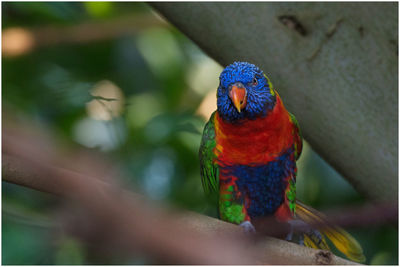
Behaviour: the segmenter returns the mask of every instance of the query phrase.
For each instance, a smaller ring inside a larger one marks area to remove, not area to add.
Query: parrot
[[[218,209],[219,219],[242,226],[245,232],[257,232],[252,221],[263,216],[273,216],[277,222],[289,224],[291,229],[286,238],[289,242],[292,238],[293,230],[297,226],[324,224],[320,229],[311,229],[302,231],[299,244],[316,249],[331,250],[328,244],[327,239],[350,260],[361,262],[365,260],[362,248],[355,238],[340,227],[328,223],[325,215],[306,205],[296,199],[296,177],[297,171],[296,162],[302,153],[303,141],[298,121],[286,108],[268,76],[259,68],[253,64],[246,62],[235,62],[225,67],[219,77],[219,85],[217,89],[217,110],[213,112],[203,131],[199,152],[201,181],[205,193],[215,199]]]

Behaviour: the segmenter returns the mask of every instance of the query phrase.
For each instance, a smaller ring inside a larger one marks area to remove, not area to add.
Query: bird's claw
[[[293,227],[294,226],[290,225],[290,230],[285,239],[287,241],[291,241],[293,237]]]
[[[242,227],[245,233],[256,233],[256,229],[255,228],[250,221],[245,221],[243,222],[238,226]]]
[[[290,229],[290,230],[285,239],[288,241],[291,241],[293,237],[294,232],[298,232],[299,229],[307,229],[309,228],[308,224],[300,220],[292,220],[288,221],[288,222]]]
[[[299,239],[298,243],[301,245],[305,246],[304,241],[304,234],[313,235],[314,235],[320,240],[322,240],[322,236],[320,232],[318,230],[314,229],[308,224],[303,221],[299,220],[290,220],[292,221],[288,221],[290,228],[290,230],[286,237],[286,241],[291,241],[293,236],[294,231],[295,232],[299,233]]]

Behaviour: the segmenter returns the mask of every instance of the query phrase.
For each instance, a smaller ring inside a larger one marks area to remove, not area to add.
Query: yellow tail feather
[[[320,230],[323,236],[318,239],[315,235],[307,233],[304,234],[304,244],[308,247],[317,248],[322,249],[329,250],[329,247],[326,242],[324,236],[331,240],[337,249],[343,253],[351,260],[359,262],[365,262],[365,256],[363,255],[363,251],[360,245],[351,235],[341,228],[332,224],[328,222],[326,216],[312,208],[307,206],[297,200],[296,205],[296,214],[297,218],[311,225],[316,224],[321,226]]]

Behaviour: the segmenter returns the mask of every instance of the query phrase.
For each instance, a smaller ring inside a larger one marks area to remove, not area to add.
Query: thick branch
[[[224,65],[241,60],[252,62],[258,65],[269,75],[287,107],[298,119],[305,137],[315,150],[351,182],[355,188],[370,198],[376,200],[397,200],[398,190],[398,61],[398,30],[397,3],[208,3],[150,3],[155,8],[215,59]]]

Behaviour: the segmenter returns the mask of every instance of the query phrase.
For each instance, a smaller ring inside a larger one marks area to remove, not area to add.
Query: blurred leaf
[[[143,127],[155,116],[161,113],[162,111],[161,103],[163,102],[157,94],[144,93],[135,95],[128,99],[128,103],[126,112],[126,116],[128,125],[133,126],[131,127],[138,128]]]
[[[7,218],[3,216],[2,231],[2,264],[5,265],[13,264],[11,265],[41,264],[50,264],[52,263],[51,259],[52,249],[50,245],[49,231],[42,228],[33,227],[11,222]]]
[[[372,257],[370,264],[373,265],[382,265],[393,264],[392,261],[392,257],[393,257],[389,252],[381,251],[383,252],[379,252]]]
[[[178,104],[179,103],[183,93],[184,76],[182,74],[184,67],[184,58],[174,35],[168,30],[161,28],[155,28],[138,35],[137,42],[137,47],[151,70],[158,79],[162,82],[163,88],[163,95],[170,109],[175,109]]]
[[[59,246],[58,250],[55,255],[55,264],[64,265],[81,265],[85,264],[84,259],[85,259],[84,248],[79,241],[71,237],[65,237],[62,238],[59,242]]]
[[[55,23],[70,23],[75,20],[83,18],[84,11],[80,3],[62,2],[14,2],[10,3],[7,3],[7,9],[10,9],[12,13],[18,17],[18,21],[24,25],[32,25],[32,21],[35,24],[41,24],[50,22]]]
[[[137,45],[139,50],[142,54],[146,61],[149,65],[154,73],[162,77],[167,77],[173,75],[177,72],[181,70],[182,61],[183,61],[182,55],[178,45],[174,37],[171,32],[165,29],[159,28],[149,30],[143,33],[139,34],[137,41]]]
[[[186,113],[165,113],[156,116],[150,120],[148,124],[145,127],[145,131],[149,141],[157,143],[158,142],[164,142],[168,139],[176,135],[181,132],[186,132],[198,135],[200,141],[200,134],[203,128],[199,125],[203,123],[202,120]]]
[[[186,122],[177,125],[177,131],[187,132],[199,135],[202,133],[191,123]]]
[[[113,9],[113,3],[111,2],[84,2],[84,5],[88,13],[92,16],[96,18],[103,18],[108,16],[112,13]]]

